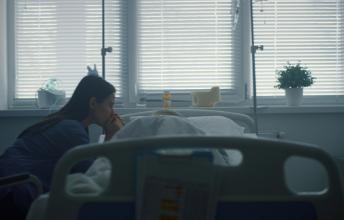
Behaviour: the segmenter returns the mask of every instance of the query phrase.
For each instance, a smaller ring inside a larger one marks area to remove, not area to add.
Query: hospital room
[[[110,219],[131,220],[334,220],[344,219],[344,0],[0,0],[0,219],[31,220],[106,220]]]

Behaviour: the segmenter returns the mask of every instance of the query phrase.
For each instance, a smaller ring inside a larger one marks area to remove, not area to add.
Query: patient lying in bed
[[[116,134],[111,141],[115,141],[121,139],[165,136],[191,135],[198,136],[210,135],[243,136],[244,128],[238,125],[231,120],[222,116],[212,116],[190,117],[189,118],[167,115],[157,115],[153,116],[137,117],[128,123],[119,131]],[[101,193],[107,186],[111,171],[111,164],[104,158],[98,158],[87,171],[85,174],[72,174],[67,177],[67,190],[72,193],[76,193],[80,194],[85,193]],[[42,216],[46,205],[47,196],[45,195],[34,202],[29,212],[28,219],[41,219],[38,217]]]
[[[156,136],[177,135],[207,135],[240,136],[244,135],[244,128],[240,126],[230,119],[222,116],[211,116],[185,117],[181,117],[173,115],[156,115],[154,116],[140,116],[136,117],[131,121],[114,136],[112,140],[127,138],[135,138]]]

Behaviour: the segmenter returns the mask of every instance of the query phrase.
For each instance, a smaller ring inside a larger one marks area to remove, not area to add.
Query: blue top
[[[14,175],[20,173],[29,173],[38,177],[42,183],[44,192],[46,192],[50,190],[51,181],[55,165],[65,152],[76,146],[89,143],[89,137],[86,129],[81,122],[74,120],[63,120],[39,133],[33,134],[28,133],[16,140],[12,146],[8,148],[2,156],[0,156],[0,177]],[[77,169],[73,169],[73,172],[82,172],[86,170],[90,164],[89,161],[88,163],[78,164]],[[8,186],[7,188],[0,188],[0,199],[10,190]],[[27,189],[33,194],[34,188],[28,184],[24,184],[24,187],[28,187]],[[23,190],[21,186],[19,187],[12,187],[12,191],[15,188]]]

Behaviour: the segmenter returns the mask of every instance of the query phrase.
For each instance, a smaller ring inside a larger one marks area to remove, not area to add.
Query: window
[[[254,24],[255,44],[260,45],[264,45],[264,51],[257,52],[256,59],[257,89],[257,96],[263,96],[282,95],[284,92],[273,87],[276,85],[276,78],[275,71],[281,69],[289,60],[292,64],[300,61],[308,67],[316,78],[315,84],[310,87],[305,89],[304,94],[307,96],[340,96],[344,95],[344,44],[344,11],[343,7],[344,3],[342,0],[269,0],[267,1],[257,1],[254,5]]]
[[[239,58],[240,50],[240,30],[232,31],[232,0],[190,0],[184,1],[165,0],[161,1],[145,0],[136,1],[137,12],[136,29],[137,37],[128,36],[128,31],[130,14],[127,9],[126,1],[118,0],[106,0],[106,46],[113,46],[113,53],[106,56],[106,78],[116,85],[120,96],[129,94],[126,90],[135,88],[135,95],[156,94],[168,90],[175,93],[189,94],[191,90],[202,89],[209,89],[213,86],[220,86],[224,94],[237,95],[239,89],[244,87],[237,81],[241,79]],[[48,78],[58,78],[60,82],[60,88],[67,91],[67,96],[71,95],[77,83],[86,72],[85,65],[97,64],[99,72],[101,72],[101,5],[99,0],[76,1],[66,0],[15,0],[15,58],[16,62],[15,99],[21,99],[34,98],[37,88]],[[133,43],[138,48],[137,62],[132,60],[136,57],[128,57],[128,45]],[[129,72],[129,62],[136,65],[137,72]],[[128,40],[136,38],[135,42]]]
[[[209,89],[213,86],[219,86],[223,94],[238,94],[237,90],[243,88],[238,83],[240,75],[239,74],[240,63],[235,61],[240,60],[240,46],[239,39],[235,34],[241,32],[233,30],[232,0],[226,0],[140,0],[138,5],[138,90],[140,94],[160,93],[164,90],[169,90],[175,93],[185,93],[190,94],[190,91],[200,89]]]
[[[64,89],[69,97],[77,84],[87,71],[85,66],[96,64],[99,72],[101,75],[101,58],[100,53],[102,38],[101,1],[95,0],[72,1],[68,0],[16,0],[14,5],[15,11],[15,67],[16,72],[15,89],[15,99],[22,99],[34,98],[37,90],[48,78],[57,78],[59,82],[59,88]],[[123,86],[123,74],[126,68],[125,41],[124,35],[126,27],[122,18],[122,14],[125,14],[125,1],[115,0],[106,0],[106,45],[111,45],[114,51],[106,56],[106,74],[107,80],[111,81],[117,88],[117,95],[121,97]]]
[[[239,21],[238,25],[234,25],[234,13],[237,0],[106,0],[106,46],[113,46],[113,52],[106,55],[106,78],[116,86],[118,95],[127,104],[137,101],[139,97],[159,98],[164,90],[171,91],[174,99],[191,100],[190,91],[209,88],[213,86],[220,86],[223,101],[243,100],[245,85],[250,77],[249,34],[248,30],[250,19],[248,20],[249,2],[241,0]],[[9,17],[13,17],[9,23],[14,29],[9,38],[13,43],[14,56],[9,58],[9,68],[15,76],[11,96],[18,100],[33,99],[38,89],[47,78],[57,78],[61,89],[66,90],[67,96],[71,95],[78,82],[86,72],[86,66],[96,64],[101,74],[101,0],[16,0],[10,2],[15,13],[8,13]],[[293,63],[299,60],[308,67],[316,78],[315,84],[304,92],[306,96],[318,98],[323,96],[336,98],[344,96],[344,2],[340,0],[257,0],[253,3],[255,44],[264,46],[264,51],[259,51],[256,55],[257,95],[262,99],[272,97],[276,100],[282,100],[283,91],[276,89],[276,70],[280,69],[289,61]]]

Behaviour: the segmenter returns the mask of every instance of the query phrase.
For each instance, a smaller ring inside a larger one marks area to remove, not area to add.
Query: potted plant
[[[286,66],[285,65],[283,70],[277,71],[277,80],[278,84],[275,86],[280,89],[284,89],[287,98],[287,102],[289,106],[299,106],[301,103],[303,95],[303,88],[306,87],[310,86],[314,83],[314,79],[315,79],[312,75],[311,71],[309,70],[299,62],[295,65],[293,65],[288,62]]]

